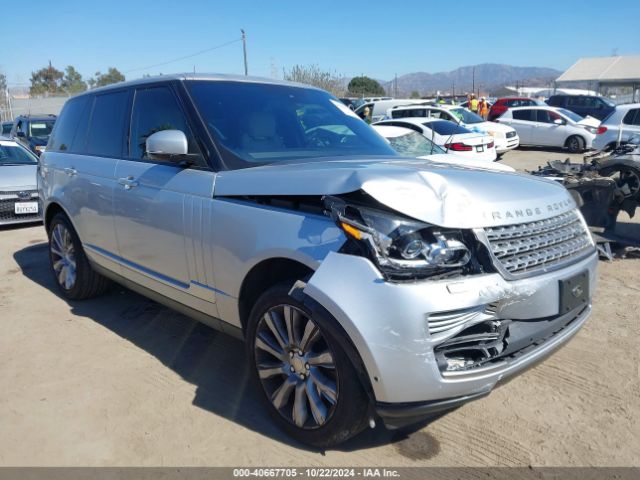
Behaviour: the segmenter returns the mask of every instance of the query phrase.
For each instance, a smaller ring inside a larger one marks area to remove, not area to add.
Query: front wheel
[[[324,313],[313,313],[301,303],[288,295],[292,283],[283,283],[268,290],[259,298],[251,313],[247,330],[247,345],[252,375],[258,384],[270,414],[277,424],[292,437],[303,443],[323,448],[334,446],[357,434],[366,427],[368,412],[368,400],[350,360],[340,347],[340,343],[333,335],[333,329],[328,328],[329,322],[335,322],[334,318],[326,318]]]

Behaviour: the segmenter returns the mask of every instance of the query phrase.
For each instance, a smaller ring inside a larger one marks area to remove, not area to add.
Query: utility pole
[[[472,93],[475,93],[475,67],[473,67],[472,70]]]
[[[244,64],[244,68],[245,76],[249,75],[248,74],[247,52],[246,45],[246,35],[244,29],[241,29],[243,48]]]

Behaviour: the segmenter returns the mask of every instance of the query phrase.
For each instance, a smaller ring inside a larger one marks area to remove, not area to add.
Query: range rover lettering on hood
[[[279,164],[222,172],[216,177],[214,196],[291,195],[337,195],[361,190],[388,207],[412,218],[436,225],[451,228],[477,228],[522,223],[550,217],[575,208],[575,203],[564,187],[552,181],[514,173],[508,173],[433,163],[428,161],[398,158],[373,159],[348,159]]]
[[[567,199],[562,201],[551,203],[541,206],[532,207],[528,208],[499,211],[484,212],[484,217],[493,220],[515,220],[523,218],[530,219],[534,217],[547,216],[554,214],[559,214],[575,207],[575,205],[572,200]]]

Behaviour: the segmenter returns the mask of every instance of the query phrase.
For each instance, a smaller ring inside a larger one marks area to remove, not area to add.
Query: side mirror
[[[185,156],[188,151],[188,144],[186,136],[181,130],[161,130],[150,135],[146,140],[146,152],[151,158],[171,160],[174,157],[178,157],[178,161],[183,159],[179,157]]]
[[[562,119],[558,118],[554,120],[553,123],[557,125],[564,125],[565,123]]]
[[[17,131],[16,136],[20,138],[25,138],[26,136],[24,132],[22,131]]]

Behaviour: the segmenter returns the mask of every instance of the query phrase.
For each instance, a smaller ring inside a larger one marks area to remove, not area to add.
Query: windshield
[[[569,110],[563,109],[561,108],[557,110],[559,112],[570,119],[575,122],[579,122],[585,118]]]
[[[55,121],[32,121],[29,125],[29,137],[34,137],[46,139],[50,135],[54,125]]]
[[[419,157],[434,154],[442,154],[447,153],[441,148],[422,135],[414,131],[411,131],[404,135],[393,137],[387,137],[387,139],[395,150],[403,156],[415,157]]]
[[[462,122],[462,123],[469,124],[482,123],[486,121],[483,118],[472,112],[466,109],[462,108],[455,108],[448,111]]]
[[[24,149],[10,142],[4,142],[0,141],[0,166],[7,165],[28,165],[37,164],[37,158]]]
[[[209,132],[219,145],[225,166],[232,169],[249,167],[286,161],[294,159],[310,159],[323,157],[368,156],[382,156],[397,155],[388,144],[346,106],[325,92],[316,89],[245,82],[188,81],[187,86]]]

